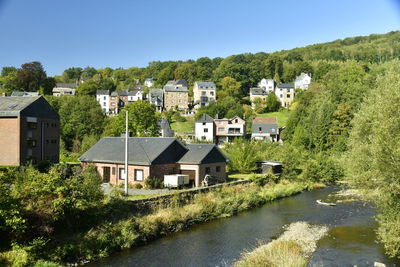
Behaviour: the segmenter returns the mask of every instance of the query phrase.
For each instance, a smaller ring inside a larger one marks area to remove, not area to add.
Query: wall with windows
[[[205,122],[196,122],[195,127],[195,136],[197,140],[202,141],[206,141],[213,142],[214,140],[214,123],[212,122],[207,123]]]

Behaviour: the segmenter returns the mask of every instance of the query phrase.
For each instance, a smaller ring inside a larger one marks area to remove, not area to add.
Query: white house
[[[195,122],[195,136],[196,140],[214,142],[214,136],[215,131],[214,120],[213,118],[206,114],[203,114],[201,118]]]
[[[276,84],[275,80],[271,79],[267,79],[263,78],[258,84],[259,89],[260,88],[263,88],[266,93],[268,93],[274,91]]]
[[[280,100],[282,107],[286,108],[290,107],[290,106],[294,100],[295,94],[294,85],[292,84],[283,83],[278,85],[275,90],[275,93],[279,100]]]
[[[139,100],[143,100],[143,92],[141,91],[129,91],[128,94],[128,101],[129,103],[134,102]]]
[[[146,78],[144,82],[144,85],[147,87],[153,87],[155,83],[155,79],[153,78]]]
[[[104,112],[108,114],[110,110],[110,91],[108,90],[97,90],[96,93],[96,99],[100,104],[103,111]]]
[[[307,90],[309,85],[311,82],[311,76],[309,74],[305,73],[301,73],[300,75],[296,77],[294,84],[294,88],[298,89]]]

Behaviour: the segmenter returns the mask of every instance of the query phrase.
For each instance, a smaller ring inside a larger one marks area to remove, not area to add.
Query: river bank
[[[117,251],[142,245],[174,232],[182,231],[193,225],[216,219],[229,217],[279,198],[290,196],[306,190],[314,189],[316,185],[312,184],[283,181],[278,184],[269,184],[263,187],[251,184],[223,187],[211,192],[198,194],[189,203],[183,204],[177,199],[170,204],[168,208],[163,207],[150,214],[141,216],[136,214],[122,220],[116,221],[111,220],[95,227],[86,232],[66,237],[47,244],[44,259],[65,264],[83,263],[108,256]]]

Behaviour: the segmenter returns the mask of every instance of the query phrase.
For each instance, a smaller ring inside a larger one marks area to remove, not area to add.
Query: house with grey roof
[[[309,85],[310,85],[311,81],[311,74],[303,73],[303,72],[298,76],[297,76],[294,82],[294,88],[297,89],[307,90]]]
[[[148,95],[147,100],[151,103],[156,106],[156,110],[161,112],[163,109],[164,105],[163,102],[164,104],[163,98],[164,100],[164,93],[163,89],[155,88],[151,88]]]
[[[0,165],[5,166],[17,166],[31,163],[35,164],[41,161],[47,160],[56,164],[59,160],[60,123],[58,114],[48,102],[41,96],[33,96],[35,97],[26,96],[22,97],[18,96],[11,96],[9,97],[0,97],[0,146],[3,150],[0,154]]]
[[[201,141],[203,141],[214,142],[215,136],[215,130],[214,119],[207,114],[202,114],[202,116],[196,121],[195,126],[195,139]]]
[[[154,86],[155,84],[155,79],[153,78],[146,78],[144,82],[144,84],[145,86],[150,88]]]
[[[214,82],[208,81],[196,81],[194,84],[193,89],[193,94],[194,98],[195,110],[208,105],[211,103],[216,101],[216,86]]]
[[[96,93],[96,99],[99,103],[104,113],[108,115],[111,113],[110,110],[110,90],[97,90]]]
[[[255,140],[260,140],[276,142],[279,141],[279,135],[278,122],[276,117],[254,117],[252,123],[252,133],[251,138]]]
[[[181,80],[175,81],[176,80],[172,81],[168,81],[166,85],[165,85],[163,89],[164,93],[164,108],[165,110],[176,109],[181,110],[187,112],[189,108],[188,106],[189,104],[188,85],[186,81],[185,80]]]
[[[159,127],[160,131],[160,137],[174,137],[175,132],[171,129],[170,124],[168,120],[164,118],[161,118],[158,122]]]
[[[118,94],[120,101],[120,108],[121,108],[126,105],[137,101],[139,100],[143,100],[143,91],[141,90],[131,90],[125,89],[120,91],[119,90]]]
[[[175,174],[187,174],[192,184],[199,186],[207,173],[213,175],[223,180],[226,176],[226,163],[227,159],[224,155],[215,145],[201,144],[185,145],[175,138],[147,137],[128,137],[128,182],[131,184],[143,184],[146,178],[151,177],[163,179],[164,175]],[[126,178],[124,162],[125,137],[105,137],[99,141],[79,158],[83,166],[94,165],[97,169],[104,182],[115,184],[122,184]]]
[[[287,108],[289,108],[291,104],[292,104],[294,100],[295,94],[294,84],[284,83],[277,85],[276,90],[275,88],[275,93],[279,100],[280,100],[282,107]]]
[[[262,101],[266,101],[266,100],[268,96],[269,92],[267,92],[264,88],[260,88],[256,87],[258,88],[250,88],[250,100],[252,104],[252,108],[254,109],[256,105],[255,104],[256,100],[259,99]]]
[[[56,96],[66,95],[70,95],[74,96],[76,94],[76,90],[77,84],[75,83],[56,83],[56,85],[52,90],[53,95]]]

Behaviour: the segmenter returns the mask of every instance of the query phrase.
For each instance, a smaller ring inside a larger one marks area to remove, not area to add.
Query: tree
[[[17,72],[17,68],[16,68],[12,66],[7,66],[9,67],[5,66],[7,67],[3,67],[1,72],[1,76],[3,76],[4,77],[16,72]]]
[[[283,73],[283,63],[281,59],[278,55],[273,55],[275,54],[271,55],[266,59],[264,63],[265,69],[265,76],[268,78],[272,78],[274,77],[276,73],[280,76],[278,77],[282,77]]]
[[[43,80],[40,88],[42,89],[40,90],[42,95],[50,95],[52,94],[52,90],[56,85],[56,81],[53,77],[49,77]]]
[[[21,68],[17,70],[16,76],[15,79],[15,83],[18,88],[20,88],[25,91],[39,91],[40,87],[42,83],[46,78],[46,74],[40,62],[29,62],[31,63],[26,63],[21,65]]]
[[[63,73],[62,76],[64,82],[76,82],[80,81],[83,72],[82,68],[78,67],[74,67],[66,69]]]
[[[156,111],[155,106],[148,102],[139,100],[133,103],[126,105],[113,122],[112,134],[117,136],[125,132],[125,121],[126,111],[128,111],[128,125],[129,131],[135,136],[159,136],[159,130],[158,121],[159,117]]]
[[[241,83],[239,82],[235,79],[231,77],[224,77],[221,81],[220,83],[223,91],[221,96],[227,96],[236,97],[236,98],[240,96],[240,93]]]
[[[89,80],[80,84],[77,88],[77,94],[82,96],[85,95],[89,95],[93,96],[96,95],[96,91],[100,89],[99,86],[98,82],[97,82],[93,80]]]
[[[97,70],[95,68],[91,67],[90,68],[89,66],[84,69],[83,68],[82,74],[81,76],[83,80],[86,80],[92,78],[96,73],[97,75]]]
[[[266,112],[274,112],[279,110],[281,106],[281,103],[276,95],[275,95],[272,91],[268,96],[266,100],[265,107]]]

